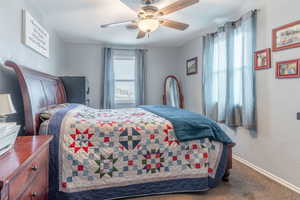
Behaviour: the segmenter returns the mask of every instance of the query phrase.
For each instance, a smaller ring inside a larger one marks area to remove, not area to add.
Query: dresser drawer
[[[38,179],[44,179],[46,178],[48,180],[47,174],[48,170],[48,149],[44,149],[37,157],[33,158],[34,159],[22,169],[21,170],[15,178],[10,182],[9,187],[9,199],[12,200],[18,199],[18,198],[28,186],[32,184],[38,186],[36,187],[41,187],[38,182],[41,181]],[[30,198],[33,199],[35,198]]]
[[[46,168],[43,168],[40,172],[34,179],[31,185],[29,186],[18,200],[47,200],[48,194],[48,173]]]

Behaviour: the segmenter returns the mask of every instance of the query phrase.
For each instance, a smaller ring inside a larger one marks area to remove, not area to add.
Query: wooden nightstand
[[[52,139],[52,136],[26,136],[22,137],[18,137],[15,144],[14,148],[8,153],[0,157],[0,200],[14,200],[18,199],[25,200],[42,200],[47,199],[48,193],[48,171],[49,149],[49,144]]]

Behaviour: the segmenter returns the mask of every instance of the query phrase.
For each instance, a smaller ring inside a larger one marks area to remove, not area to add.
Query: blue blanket
[[[194,113],[183,109],[179,109],[174,107],[159,105],[145,105],[139,107],[144,109],[160,116],[170,121],[173,125],[177,139],[180,141],[187,141],[206,138],[226,144],[232,144],[232,141],[218,125],[214,121],[210,120],[204,116],[199,114]]]

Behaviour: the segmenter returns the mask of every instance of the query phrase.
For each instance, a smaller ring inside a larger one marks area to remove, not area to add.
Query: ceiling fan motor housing
[[[141,4],[148,5],[150,5],[158,2],[161,0],[141,0]]]
[[[149,15],[151,14],[152,15],[156,14],[159,10],[157,7],[153,6],[149,6],[151,5],[142,7],[141,12],[140,10],[140,14]]]

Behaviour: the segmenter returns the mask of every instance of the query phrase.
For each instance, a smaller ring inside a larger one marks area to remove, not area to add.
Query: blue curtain
[[[203,55],[203,68],[202,81],[203,91],[203,113],[211,119],[218,121],[216,107],[217,109],[217,105],[214,99],[214,89],[213,80],[214,58],[213,60],[215,49],[215,38],[216,38],[214,34],[208,34],[208,35],[204,37],[203,44],[204,48]]]
[[[102,108],[105,109],[110,109],[114,108],[114,95],[115,91],[114,80],[113,59],[112,50],[111,48],[104,48],[104,63],[103,78],[102,97]]]
[[[236,91],[236,89],[235,85],[241,84],[240,80],[236,78],[239,74],[238,68],[235,64],[236,54],[235,56],[236,51],[240,51],[242,49],[236,49],[235,40],[236,42],[235,28],[234,23],[229,22],[231,23],[227,23],[224,27],[226,51],[226,82],[224,83],[226,88],[225,89],[226,93],[224,96],[225,100],[224,109],[225,113],[224,114],[224,118],[225,124],[229,125],[230,126],[241,126],[240,114],[237,110],[239,109],[239,105],[241,105],[237,101],[235,96],[240,95],[241,91]]]
[[[256,27],[257,17],[256,12],[251,12],[246,15],[241,19],[241,23],[240,27],[242,35],[242,47],[243,51],[242,60],[243,65],[242,68],[242,87],[243,85],[242,92],[242,125],[247,128],[256,128],[256,86],[255,71],[253,65],[253,53],[256,49]]]
[[[145,103],[145,58],[146,50],[135,50],[136,68],[136,82],[135,86],[136,96],[136,105],[144,105]]]
[[[236,22],[231,22],[220,28],[218,32],[204,37],[203,62],[203,107],[204,113],[210,118],[216,121],[224,123],[232,127],[242,126],[246,128],[256,128],[256,114],[255,75],[253,67],[253,52],[255,51],[256,33],[256,12],[251,12],[242,17],[241,19]]]

